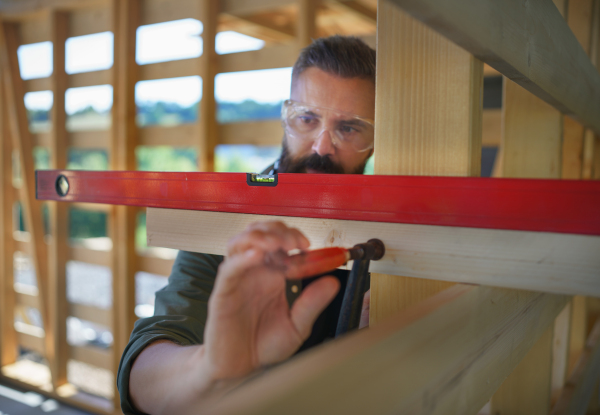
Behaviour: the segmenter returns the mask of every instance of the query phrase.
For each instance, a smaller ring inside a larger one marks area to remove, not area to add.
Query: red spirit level
[[[41,200],[111,204],[195,210],[350,220],[551,232],[600,235],[600,181],[437,177],[304,174],[277,174],[272,176],[240,173],[180,173],[121,171],[92,172],[88,171],[49,170],[36,172],[36,184],[37,198]]]

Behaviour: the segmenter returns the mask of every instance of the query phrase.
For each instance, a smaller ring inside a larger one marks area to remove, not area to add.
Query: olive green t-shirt
[[[151,343],[163,338],[183,346],[202,344],[204,331],[208,310],[208,301],[214,285],[219,264],[223,261],[224,256],[180,251],[176,257],[167,286],[156,292],[154,316],[138,320],[135,325],[121,359],[117,377],[117,383],[124,415],[143,414],[135,409],[129,399],[129,380],[131,368],[137,356]],[[339,269],[326,273],[340,279],[340,291],[321,315],[317,318],[310,336],[298,350],[300,352],[334,336],[347,278],[348,271]],[[302,280],[287,281],[286,296],[290,305],[301,294],[302,288],[318,278],[317,276]],[[300,289],[292,291],[292,285],[297,285]]]
[[[133,362],[142,350],[151,343],[160,339],[165,339],[181,345],[191,345],[202,344],[205,324],[207,318],[208,300],[213,287],[219,265],[223,260],[223,256],[203,254],[180,251],[174,263],[172,271],[168,281],[168,285],[156,292],[154,316],[141,319],[136,322],[128,344],[123,353],[118,370],[117,383],[121,401],[121,405],[124,415],[140,414],[129,401],[129,380],[130,372]]]

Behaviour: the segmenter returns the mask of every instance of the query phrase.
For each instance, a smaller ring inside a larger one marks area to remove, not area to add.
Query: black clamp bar
[[[370,260],[378,260],[382,258],[385,253],[385,247],[382,241],[378,239],[372,239],[365,243],[355,245],[350,251],[351,257],[354,261],[353,266],[347,281],[337,326],[336,333],[336,337],[359,327],[363,298],[367,288],[369,277],[368,271]]]

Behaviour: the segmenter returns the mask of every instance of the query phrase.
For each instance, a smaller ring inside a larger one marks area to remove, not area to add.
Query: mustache
[[[333,162],[329,156],[321,156],[318,154],[314,153],[295,161],[289,160],[289,158],[285,157],[280,160],[280,171],[287,173],[305,173],[309,169],[322,173],[333,174],[342,174],[344,171],[342,166]]]

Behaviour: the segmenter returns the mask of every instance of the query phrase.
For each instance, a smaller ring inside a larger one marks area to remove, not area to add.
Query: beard
[[[308,168],[319,173],[334,174],[345,174],[344,170],[342,166],[332,161],[328,155],[322,156],[316,153],[294,160],[290,155],[286,136],[284,136],[282,143],[282,150],[279,161],[278,173],[307,173]],[[368,158],[367,158],[349,174],[363,174],[365,166]]]

